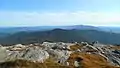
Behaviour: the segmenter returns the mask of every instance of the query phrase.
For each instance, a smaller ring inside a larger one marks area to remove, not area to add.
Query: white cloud
[[[82,11],[74,12],[55,12],[57,13],[53,12],[54,13],[50,12],[11,12],[13,11],[9,12],[2,12],[1,10],[0,15],[0,25],[3,26],[17,26],[21,25],[22,26],[24,25],[29,26],[27,25],[31,26],[35,26],[48,25],[73,25],[78,24],[78,25],[82,24],[93,25],[120,25],[120,13],[110,12],[109,13],[105,12],[86,12]]]

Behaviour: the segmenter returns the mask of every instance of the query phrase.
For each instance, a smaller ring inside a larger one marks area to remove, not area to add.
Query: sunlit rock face
[[[4,62],[7,56],[6,48],[1,45],[0,46],[0,62]]]
[[[65,50],[69,50],[71,45],[76,44],[74,43],[65,43],[61,42],[55,43],[43,42],[42,45],[48,47],[50,49],[58,49]]]
[[[52,50],[47,50],[47,51],[50,55],[53,59],[54,58],[55,61],[57,62],[65,65],[67,60],[72,52],[71,51],[63,50],[55,49],[57,50],[50,49]]]
[[[9,57],[8,55],[7,60],[21,59],[28,60],[35,62],[39,62],[43,63],[45,59],[48,59],[49,57],[49,56],[48,52],[43,50],[39,49],[39,47],[34,47],[36,48],[32,47],[31,48],[27,48],[22,51],[13,51],[9,52]]]

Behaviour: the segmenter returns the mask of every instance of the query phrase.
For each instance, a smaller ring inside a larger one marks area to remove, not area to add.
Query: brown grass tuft
[[[57,63],[56,63],[50,59],[47,59],[45,62],[45,63],[31,62],[32,61],[22,60],[8,61],[9,62],[0,63],[0,68],[69,68],[66,66],[61,65]]]
[[[70,49],[73,51],[79,49],[80,49],[84,46],[77,44],[75,45],[70,46]]]
[[[74,68],[74,61],[79,58],[80,60],[80,64],[81,68],[120,68],[120,67],[115,67],[109,64],[110,63],[106,61],[108,60],[106,60],[102,57],[99,55],[92,54],[80,53],[73,53],[72,55],[71,53],[70,59],[69,57],[68,61],[70,64],[70,66]]]
[[[109,49],[111,49],[120,50],[120,46],[114,46]]]

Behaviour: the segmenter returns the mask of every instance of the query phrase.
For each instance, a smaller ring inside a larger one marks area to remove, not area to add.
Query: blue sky
[[[120,0],[0,0],[0,26],[35,26],[47,26],[70,25],[82,25],[80,24],[87,25],[104,26],[119,26],[120,24]]]

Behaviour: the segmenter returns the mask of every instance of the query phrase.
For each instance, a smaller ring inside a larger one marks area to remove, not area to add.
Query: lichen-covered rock
[[[0,47],[0,62],[4,62],[6,57],[7,57],[7,55],[6,48],[1,46]]]
[[[55,61],[62,64],[66,64],[67,59],[69,58],[71,53],[73,53],[71,51],[63,50],[57,50],[59,49],[55,50],[51,49],[52,50],[47,50],[51,57],[52,56],[55,60]]]
[[[48,52],[37,48],[28,48],[28,49],[21,51],[15,51],[11,52],[11,54],[6,58],[10,60],[21,59],[29,60],[35,62],[37,62],[35,61],[43,63],[44,61],[45,60],[49,58],[49,54],[47,53]]]

